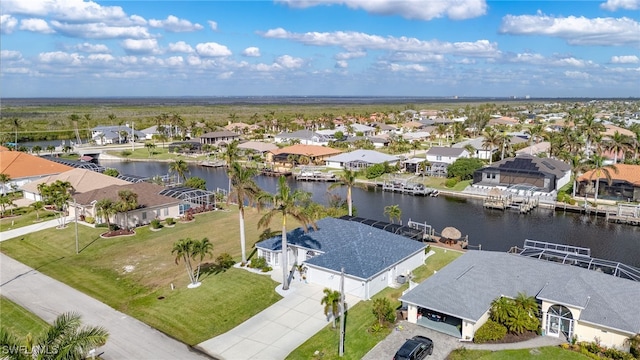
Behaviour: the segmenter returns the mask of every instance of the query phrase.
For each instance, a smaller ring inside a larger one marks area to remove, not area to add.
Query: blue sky
[[[163,1],[3,0],[0,4],[1,27],[0,97],[192,96],[423,96],[640,97],[640,0],[564,1],[405,0]]]

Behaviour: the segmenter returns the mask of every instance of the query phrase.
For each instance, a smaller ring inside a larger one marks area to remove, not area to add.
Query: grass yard
[[[113,307],[145,322],[188,344],[195,344],[229,330],[281,298],[274,290],[277,285],[269,276],[256,274],[233,268],[219,273],[205,271],[201,278],[202,286],[195,289],[187,289],[188,280],[184,264],[175,265],[171,250],[174,242],[181,238],[200,239],[207,236],[214,245],[213,259],[206,258],[204,262],[214,262],[217,256],[226,252],[239,260],[240,253],[237,211],[232,206],[231,211],[220,211],[197,215],[195,222],[186,224],[178,223],[173,228],[165,227],[160,232],[151,232],[148,227],[138,228],[136,236],[104,239],[99,236],[104,230],[79,225],[80,255],[75,254],[74,227],[70,226],[63,230],[50,229],[0,243],[0,251]],[[260,233],[255,227],[260,215],[250,209],[246,214],[247,251],[250,252]],[[272,230],[278,228],[278,219],[274,219]],[[175,285],[175,290],[171,290],[171,284]]]
[[[542,348],[511,350],[494,351],[486,350],[471,350],[463,348],[455,350],[447,357],[447,360],[536,360],[543,359],[566,360],[579,360],[590,359],[587,356],[570,350],[565,350],[559,347],[540,347]]]
[[[23,308],[15,303],[4,297],[0,296],[0,326],[19,338],[22,339],[29,334],[35,336],[41,333],[47,329],[49,325],[43,320],[34,314]]]
[[[58,215],[52,211],[40,210],[39,214],[29,207],[22,207],[13,209],[14,216],[6,217],[0,219],[0,231],[6,231],[25,226],[36,224],[39,222],[56,219]],[[10,210],[6,210],[6,215],[10,214]]]
[[[360,359],[391,332],[392,328],[387,328],[377,333],[372,333],[368,330],[376,320],[372,312],[372,300],[360,302],[348,310],[346,318],[345,343],[345,352],[342,358],[338,357],[339,331],[328,325],[315,335],[291,353],[287,359],[313,359],[318,358],[327,359]],[[463,253],[436,248],[432,248],[435,254],[429,257],[426,264],[413,271],[416,280],[421,281],[430,276],[434,271],[442,268]],[[374,298],[388,297],[392,305],[395,309],[400,306],[399,298],[408,287],[408,283],[398,289],[388,288],[377,294]],[[319,351],[322,356],[314,356],[315,351]]]

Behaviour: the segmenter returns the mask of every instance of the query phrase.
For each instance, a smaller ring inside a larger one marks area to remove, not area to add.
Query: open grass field
[[[29,334],[35,336],[42,333],[49,326],[46,322],[27,310],[4,297],[0,296],[0,326],[19,338],[22,339]]]
[[[392,328],[386,328],[373,334],[369,329],[376,319],[372,312],[373,300],[360,302],[348,310],[346,318],[345,343],[345,353],[343,358],[338,357],[339,331],[328,325],[290,354],[287,359],[312,359],[317,358],[328,359],[360,359],[391,332]],[[413,271],[415,281],[422,281],[461,255],[463,253],[437,248],[433,248],[435,254],[429,257],[426,264]],[[400,306],[399,298],[408,287],[408,283],[398,289],[388,288],[377,294],[373,299],[385,297],[389,299],[395,309]],[[322,356],[314,356],[317,350]]]
[[[542,348],[529,349],[493,351],[487,350],[471,350],[462,348],[455,350],[448,356],[447,360],[537,360],[542,359],[565,360],[582,360],[589,359],[589,357],[573,351],[563,349],[559,347],[540,347]]]
[[[280,297],[274,290],[277,284],[267,276],[250,273],[244,270],[232,268],[224,272],[204,272],[201,277],[202,285],[195,289],[187,289],[188,279],[183,262],[176,265],[171,251],[173,243],[181,238],[200,239],[207,236],[214,245],[213,259],[205,259],[205,262],[214,262],[216,256],[226,252],[238,259],[240,254],[237,212],[234,207],[229,211],[220,211],[197,215],[194,223],[177,223],[174,228],[164,227],[160,232],[151,232],[148,227],[138,228],[136,236],[104,239],[99,236],[105,229],[96,229],[85,226],[79,226],[80,254],[75,255],[75,241],[73,225],[61,230],[51,229],[0,243],[0,251],[117,309],[131,315],[188,344],[195,344],[227,331],[277,301]],[[249,209],[246,213],[246,224],[248,253],[260,234],[256,227],[260,214]],[[278,227],[278,219],[274,219],[274,229]],[[171,290],[171,284],[175,285],[175,290]]]

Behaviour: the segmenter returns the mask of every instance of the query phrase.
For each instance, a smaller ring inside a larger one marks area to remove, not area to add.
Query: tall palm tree
[[[129,210],[135,210],[138,206],[138,196],[139,195],[130,190],[126,189],[118,192],[118,196],[120,200],[117,207],[121,211],[125,213],[125,228],[129,228],[128,215]]]
[[[110,334],[105,328],[97,326],[82,326],[80,314],[74,313],[63,313],[57,317],[53,324],[43,333],[31,338],[29,334],[24,341],[20,341],[18,337],[7,331],[4,327],[0,327],[0,348],[9,352],[3,352],[3,358],[12,359],[82,359],[87,357],[89,351],[105,344]]]
[[[190,260],[192,256],[194,241],[190,238],[179,239],[179,240],[173,244],[172,252],[175,256],[175,262],[177,266],[182,258],[185,265],[189,278],[191,284],[193,285],[197,283],[194,274],[193,268]]]
[[[353,216],[352,190],[354,186],[357,186],[357,181],[356,183],[358,172],[347,169],[345,169],[343,173],[339,177],[337,182],[328,187],[329,190],[333,189],[339,186],[347,186],[347,195],[348,215]]]
[[[632,145],[632,140],[629,136],[622,134],[617,131],[616,130],[612,137],[606,142],[605,148],[610,151],[614,153],[614,164],[618,164],[618,152],[625,152],[630,149],[631,149]]]
[[[597,202],[597,198],[599,189],[600,178],[604,176],[610,186],[612,182],[612,172],[616,174],[618,173],[618,168],[614,165],[609,165],[605,164],[605,158],[595,153],[588,162],[588,167],[594,172],[592,172],[589,180],[593,180],[595,177],[595,185],[594,202]]]
[[[145,142],[144,146],[146,147],[149,153],[149,158],[151,158],[153,149],[157,148],[155,147],[157,146],[153,143],[151,142]]]
[[[288,290],[289,286],[288,277],[288,251],[286,221],[289,217],[301,223],[304,231],[308,231],[308,226],[316,227],[315,223],[306,216],[303,209],[298,205],[310,198],[310,193],[297,190],[292,191],[286,181],[285,176],[280,176],[278,185],[276,195],[264,194],[260,196],[261,200],[273,202],[273,208],[263,215],[258,224],[258,228],[267,228],[276,214],[282,216],[282,259],[283,281],[283,290]]]
[[[529,141],[532,141],[537,144],[543,137],[544,132],[544,128],[542,124],[538,124],[532,126],[526,130],[525,129],[525,133],[529,135]]]
[[[39,212],[44,209],[44,203],[41,201],[36,201],[29,205],[35,211],[36,211],[37,220],[41,220],[39,218]]]
[[[107,224],[107,229],[111,229],[110,217],[118,212],[117,211],[116,205],[111,199],[105,198],[98,201],[95,205],[96,215],[104,218]]]
[[[42,183],[38,185],[38,189],[45,204],[53,205],[55,206],[55,210],[59,215],[59,222],[61,228],[65,227],[65,213],[68,205],[68,201],[71,200],[71,194],[75,191],[71,184],[67,181],[56,180],[56,181],[50,184]]]
[[[229,175],[232,187],[232,190],[227,201],[231,201],[231,199],[235,199],[238,205],[239,213],[240,239],[242,259],[242,263],[246,263],[246,240],[244,220],[244,214],[245,200],[250,204],[256,201],[262,192],[253,179],[257,174],[257,170],[253,168],[243,167],[238,162],[233,162],[229,170]]]
[[[185,160],[179,159],[170,164],[169,169],[170,172],[174,172],[184,181],[186,181],[186,174],[190,172],[189,169],[188,165]]]
[[[326,288],[323,290],[324,296],[321,300],[321,305],[324,305],[324,313],[327,318],[328,319],[333,317],[332,326],[335,330],[336,326],[336,321],[340,314],[340,308],[339,306],[341,298],[341,295],[339,291]]]
[[[235,140],[229,143],[228,142],[226,149],[224,157],[225,161],[226,161],[227,167],[230,167],[232,163],[237,162],[239,159],[240,155],[240,151],[238,147],[239,143],[239,141]]]
[[[195,278],[196,283],[198,282],[200,273],[201,266],[202,262],[205,257],[212,257],[213,245],[206,237],[199,241],[194,241],[191,252],[191,256],[194,260],[198,259],[198,263]]]
[[[22,126],[22,122],[19,118],[15,117],[10,119],[11,125],[14,129],[15,133],[14,145],[16,150],[18,147],[18,131]]]
[[[49,151],[50,155],[53,155],[53,153],[55,150],[55,146],[53,145],[48,145],[46,148],[47,151]]]
[[[483,139],[482,148],[489,151],[489,164],[492,164],[493,154],[493,150],[500,144],[499,133],[492,128],[487,128],[483,133],[484,141]]]
[[[384,214],[389,218],[393,225],[395,218],[399,221],[401,220],[402,211],[399,206],[399,205],[395,204],[397,205],[389,205],[384,207]]]
[[[603,124],[597,121],[594,116],[592,112],[588,111],[590,112],[586,112],[580,120],[580,124],[578,127],[583,136],[585,140],[585,148],[588,160],[592,154],[591,150],[593,139],[605,129]]]
[[[566,161],[570,165],[571,177],[573,182],[572,191],[572,197],[575,197],[577,188],[577,178],[578,174],[583,172],[589,167],[585,162],[585,156],[581,153],[577,153],[573,154],[568,152],[566,152],[561,158]]]
[[[40,152],[42,151],[42,147],[38,145],[35,145],[34,147],[33,145],[32,152],[39,156]]]

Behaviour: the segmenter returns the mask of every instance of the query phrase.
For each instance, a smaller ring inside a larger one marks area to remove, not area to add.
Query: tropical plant
[[[198,260],[197,271],[196,269],[195,279],[196,283],[198,282],[200,273],[201,265],[205,257],[212,257],[213,248],[213,244],[206,237],[198,241],[194,241],[191,253],[192,260]]]
[[[206,190],[206,180],[202,178],[198,177],[190,177],[185,181],[184,186],[187,187],[197,189]]]
[[[484,141],[483,139],[482,148],[490,152],[489,160],[489,164],[492,164],[493,154],[493,150],[497,148],[500,143],[500,135],[492,128],[487,128],[483,133]]]
[[[372,305],[372,312],[376,318],[379,325],[384,325],[385,321],[387,322],[391,322],[395,321],[395,317],[393,308],[388,298],[385,297],[375,298]]]
[[[30,206],[36,213],[37,220],[39,220],[39,212],[44,209],[44,202],[42,201],[36,201],[31,204],[30,205]]]
[[[257,170],[252,168],[244,167],[234,161],[229,168],[229,175],[231,183],[231,192],[227,199],[227,202],[236,201],[238,205],[239,214],[240,240],[242,259],[243,264],[247,262],[246,253],[246,240],[244,220],[245,201],[251,204],[257,200],[262,192],[253,179],[257,174]]]
[[[337,182],[329,186],[329,190],[333,189],[339,186],[347,186],[347,195],[348,215],[353,217],[353,211],[352,190],[354,186],[358,186],[357,179],[358,172],[347,169],[345,169],[343,173],[339,177]]]
[[[267,228],[276,214],[282,216],[282,247],[282,262],[281,260],[283,275],[283,290],[288,290],[289,286],[288,277],[288,251],[286,222],[289,217],[300,222],[304,231],[308,231],[308,226],[316,227],[315,223],[308,218],[299,204],[310,198],[310,193],[297,190],[292,191],[286,181],[286,177],[280,176],[276,194],[263,194],[259,196],[259,201],[271,201],[274,207],[262,216],[258,223],[258,228]]]
[[[118,191],[119,201],[117,205],[118,210],[125,213],[125,228],[129,228],[128,213],[129,211],[138,208],[138,196],[139,195],[128,189]]]
[[[499,297],[491,302],[490,317],[491,319],[501,324],[505,323],[509,317],[511,310],[515,305],[512,299],[505,297]]]
[[[616,130],[613,135],[606,143],[605,148],[610,151],[614,154],[614,164],[618,164],[618,155],[621,151],[623,153],[628,150],[632,149],[632,140],[628,135],[621,134]]]
[[[47,151],[49,151],[50,155],[53,155],[53,153],[55,150],[55,146],[53,145],[48,145],[46,148]]]
[[[6,193],[6,184],[8,184],[11,180],[11,176],[8,174],[4,173],[0,173],[0,184],[2,184],[2,195],[5,195]]]
[[[119,175],[119,171],[117,169],[113,168],[107,168],[103,173],[104,175],[113,176],[111,177],[116,177]]]
[[[461,180],[468,180],[473,179],[473,175],[475,171],[483,167],[483,161],[477,158],[459,158],[447,167],[447,177],[452,178],[458,178]]]
[[[74,313],[63,313],[57,317],[53,323],[45,332],[34,337],[30,334],[22,341],[3,327],[0,327],[0,347],[3,359],[82,359],[87,358],[89,351],[105,344],[109,336],[108,331],[102,327],[90,326],[82,326],[80,314]]]
[[[117,211],[116,205],[111,199],[105,198],[98,201],[95,205],[96,215],[104,219],[107,224],[107,228],[109,229],[111,228],[110,217],[118,212]]]
[[[341,295],[339,291],[334,290],[327,288],[323,289],[324,296],[321,300],[321,305],[324,305],[324,314],[328,319],[333,318],[332,325],[333,328],[336,328],[336,324],[337,320],[340,315],[340,305]]]
[[[400,221],[401,219],[402,211],[399,206],[399,205],[395,204],[397,205],[389,205],[384,207],[384,215],[388,217],[390,219],[391,223],[394,223],[394,219]]]
[[[612,173],[618,174],[618,170],[616,166],[612,164],[610,165],[605,164],[605,158],[595,153],[587,163],[588,168],[592,170],[589,180],[592,181],[595,177],[595,183],[594,202],[598,201],[597,200],[599,189],[600,180],[604,175],[604,177],[610,186],[612,182]]]
[[[157,147],[156,146],[154,143],[150,142],[145,142],[144,146],[147,148],[149,155],[149,157],[150,159],[153,154],[153,150]]]
[[[54,206],[54,210],[59,214],[59,221],[60,227],[66,227],[66,217],[67,203],[71,198],[71,194],[73,193],[74,189],[68,181],[57,180],[50,184],[42,183],[37,186],[43,200],[42,200],[45,204]]]
[[[191,260],[194,242],[191,238],[186,238],[184,239],[180,239],[173,244],[172,252],[175,256],[175,262],[177,266],[181,260],[184,262],[189,278],[191,285],[194,285],[198,282],[195,278]]]
[[[32,152],[39,156],[40,152],[42,151],[42,147],[38,145],[36,145],[32,147]]]
[[[179,159],[170,164],[169,169],[170,172],[175,173],[184,181],[186,181],[186,174],[190,172],[189,169],[188,165],[184,160],[180,159]]]
[[[13,199],[10,195],[0,195],[0,210],[1,208],[0,216],[4,216],[7,207],[11,208],[15,206],[15,202],[14,204]]]

